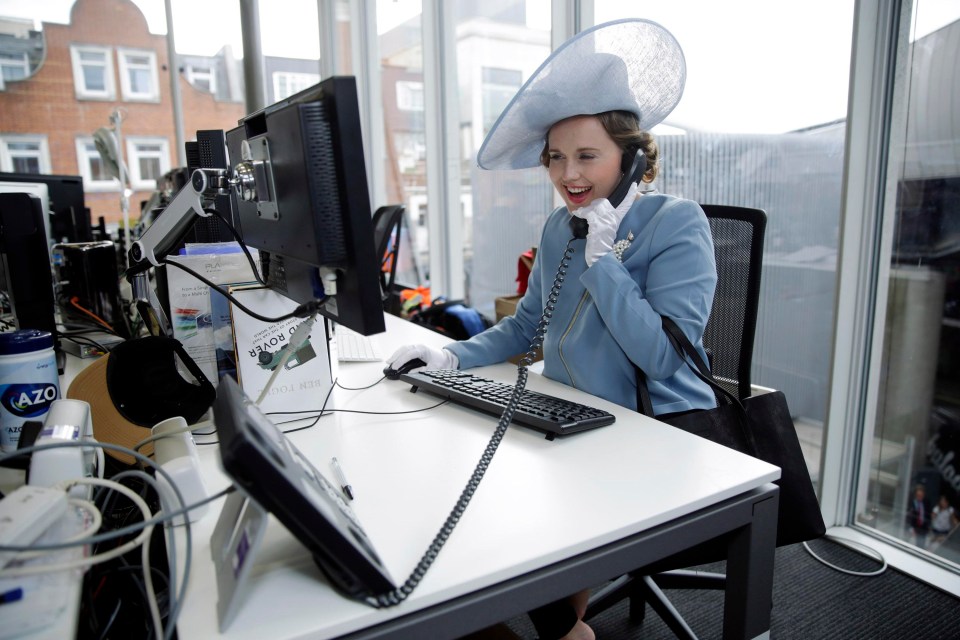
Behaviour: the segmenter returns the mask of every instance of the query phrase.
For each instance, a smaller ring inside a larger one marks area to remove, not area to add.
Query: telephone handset
[[[578,239],[582,239],[586,238],[588,231],[588,223],[586,219],[571,215],[569,222],[574,238]]]
[[[626,196],[632,183],[638,182],[646,170],[646,157],[641,150],[632,156],[628,153],[624,153],[621,164],[621,170],[624,176],[607,199],[615,209]],[[569,222],[574,238],[585,239],[588,231],[588,224],[586,220],[572,215]]]

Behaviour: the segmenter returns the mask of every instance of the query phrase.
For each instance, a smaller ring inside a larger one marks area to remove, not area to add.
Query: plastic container
[[[0,333],[0,447],[5,452],[16,450],[24,422],[33,420],[42,422],[52,402],[60,397],[59,382],[53,338],[50,332],[32,329]]]

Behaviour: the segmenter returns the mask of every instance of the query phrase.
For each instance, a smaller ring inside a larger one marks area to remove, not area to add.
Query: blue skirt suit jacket
[[[706,359],[702,339],[716,287],[716,270],[710,224],[696,202],[662,194],[646,194],[639,197],[620,223],[616,239],[634,238],[618,262],[612,251],[587,268],[584,257],[585,239],[573,240],[574,253],[543,343],[545,376],[621,405],[636,409],[636,381],[634,363],[646,373],[655,415],[716,406],[712,389],[696,378],[672,348],[662,328],[661,314],[672,318]],[[461,370],[491,364],[528,351],[571,234],[566,206],[552,212],[545,223],[526,292],[519,303],[515,314],[476,336],[447,346],[459,358]]]

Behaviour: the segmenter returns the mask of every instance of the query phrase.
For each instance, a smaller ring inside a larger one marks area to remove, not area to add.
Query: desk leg
[[[775,547],[779,492],[754,504],[752,524],[735,531],[730,540],[727,563],[723,637],[727,640],[766,640],[770,638],[770,627]]]

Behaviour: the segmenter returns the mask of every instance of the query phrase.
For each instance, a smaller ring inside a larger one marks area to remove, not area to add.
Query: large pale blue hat
[[[525,83],[504,110],[487,135],[478,153],[477,162],[482,169],[520,169],[538,166],[546,135],[552,125],[568,117],[595,114],[616,110],[628,111],[637,115],[641,129],[648,130],[663,120],[675,107],[682,96],[686,73],[684,54],[674,36],[658,23],[641,19],[623,19],[602,24],[579,33],[556,49]]]

